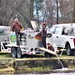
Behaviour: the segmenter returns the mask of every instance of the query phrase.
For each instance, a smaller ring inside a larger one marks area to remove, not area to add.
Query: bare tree
[[[48,22],[50,19],[51,23],[50,21],[51,24],[54,23],[52,24],[57,23],[63,23],[67,22],[65,23],[70,22],[74,20],[75,22],[74,17],[74,11],[75,13],[74,9],[75,5],[74,6],[75,1],[73,0],[45,0],[47,9],[46,10],[48,13],[46,17],[47,17],[48,20],[49,18]],[[51,13],[52,11],[52,15]],[[52,9],[52,10],[51,11],[51,9]],[[52,17],[53,17],[53,18],[52,19]]]
[[[0,0],[0,5],[1,3],[0,8],[0,24],[3,25],[8,25],[10,21],[10,20],[15,18],[15,15],[17,15],[17,17],[21,22],[21,23],[25,25],[24,27],[27,25],[29,25],[29,23],[33,16],[33,9],[32,11],[33,7],[33,1],[35,0]]]
[[[56,0],[56,8],[57,16],[57,20],[56,22],[58,25],[59,21],[59,4],[58,6],[59,0]]]
[[[60,8],[61,18],[62,22],[70,22],[72,15],[72,10],[71,10],[73,7],[73,0],[60,0]]]
[[[45,0],[45,6],[47,7],[44,8],[46,12],[45,16],[46,15],[45,17],[47,17],[46,20],[47,24],[51,25],[55,23],[56,23],[55,16],[56,12],[55,14],[56,9],[55,11],[56,7],[55,9],[56,5],[55,7],[55,1],[53,0]]]

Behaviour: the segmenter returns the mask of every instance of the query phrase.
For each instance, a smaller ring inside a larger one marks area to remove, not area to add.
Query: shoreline
[[[60,72],[66,72],[75,71],[75,58],[64,58],[66,59],[62,58],[64,59],[59,58],[62,63],[64,66],[64,68],[68,68],[70,70],[61,70],[62,68],[61,64],[59,63],[57,58],[25,58],[21,59],[23,58],[19,59],[11,58],[13,59],[0,59],[0,73],[4,74],[5,73],[10,73],[8,74],[13,73],[13,74],[18,73],[27,73],[25,74],[30,73],[45,73]]]

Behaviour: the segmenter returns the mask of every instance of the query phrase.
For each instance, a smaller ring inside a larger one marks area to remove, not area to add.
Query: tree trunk
[[[57,9],[56,13],[57,11],[57,18],[56,22],[58,25],[59,21],[59,16],[58,12],[59,14],[58,9],[59,11],[58,4],[58,0],[56,0]]]

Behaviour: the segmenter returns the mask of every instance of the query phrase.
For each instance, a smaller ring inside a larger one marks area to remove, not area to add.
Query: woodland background
[[[7,25],[5,26],[11,25],[11,24],[14,18],[15,19],[17,17],[24,27],[31,27],[31,25],[30,21],[32,20],[36,20],[38,22],[39,26],[41,22],[45,22],[48,26],[50,26],[54,24],[63,23],[71,23],[75,22],[75,0],[0,0],[0,25]]]

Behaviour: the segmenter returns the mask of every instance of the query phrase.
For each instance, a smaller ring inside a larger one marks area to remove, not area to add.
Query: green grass
[[[0,52],[0,59],[12,58],[11,54],[9,53]],[[59,59],[75,59],[75,56],[69,56],[62,54],[64,55],[59,56]],[[38,54],[36,55],[32,55],[28,58],[32,57],[37,58],[43,58],[45,56],[42,54]],[[52,59],[57,59],[57,57],[55,56],[53,57],[50,58]]]
[[[14,74],[15,70],[15,69],[10,67],[8,68],[0,69],[0,74],[8,74],[6,73],[10,74]]]
[[[11,58],[12,58],[11,55],[12,54],[1,52],[0,53],[0,59]]]
[[[31,71],[39,71],[37,72],[44,71],[49,71],[53,69],[50,67],[43,67],[45,68],[41,67],[36,67],[31,69],[33,70]]]
[[[23,69],[22,71],[22,68],[19,72],[19,70],[16,72],[20,73],[18,72],[26,73],[30,73],[37,72],[35,73],[45,72],[52,71],[52,68],[50,67],[35,67],[29,68],[30,67]]]

